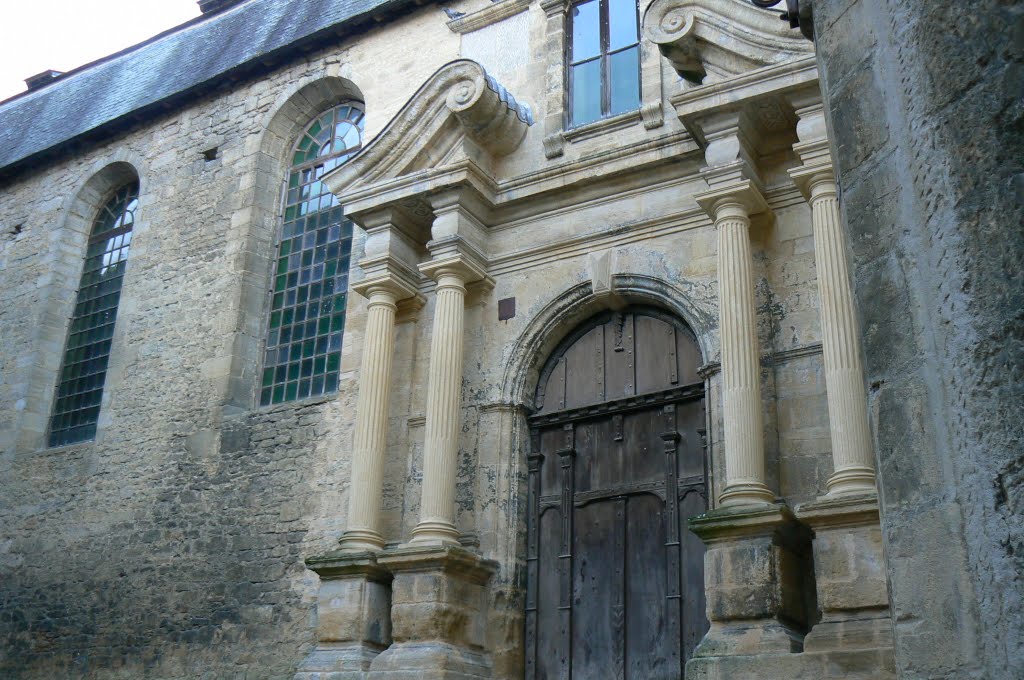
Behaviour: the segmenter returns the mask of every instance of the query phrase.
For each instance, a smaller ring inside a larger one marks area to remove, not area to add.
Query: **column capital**
[[[453,274],[461,278],[464,284],[481,283],[488,287],[493,286],[493,279],[488,275],[486,258],[468,242],[460,237],[455,236],[429,242],[432,259],[419,265],[419,270],[425,275],[438,282],[442,276]]]
[[[383,291],[393,296],[395,303],[404,302],[409,304],[422,306],[423,297],[418,290],[419,274],[397,258],[386,256],[379,256],[375,258],[365,258],[358,263],[366,275],[364,279],[351,284],[351,289],[369,300],[376,293]]]
[[[789,171],[791,177],[805,199],[810,203],[813,199],[827,195],[836,196],[836,187],[834,170],[831,162],[822,162],[815,164],[802,166]]]
[[[718,188],[695,195],[695,199],[702,209],[715,221],[722,219],[730,211],[737,216],[747,217],[761,213],[771,211],[762,194],[752,181],[747,180],[727,186]]]

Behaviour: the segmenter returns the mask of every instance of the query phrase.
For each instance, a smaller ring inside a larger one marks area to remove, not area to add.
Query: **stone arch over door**
[[[686,530],[686,518],[707,510],[707,469],[704,450],[704,385],[697,373],[703,357],[692,329],[675,315],[649,305],[634,305],[597,313],[568,333],[548,356],[541,369],[529,421],[527,524],[527,587],[525,621],[525,667],[527,680],[581,678],[682,679],[685,662],[706,630],[702,542]]]

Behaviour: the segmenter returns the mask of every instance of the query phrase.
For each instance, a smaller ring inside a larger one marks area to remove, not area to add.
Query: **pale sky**
[[[47,69],[67,71],[143,41],[200,14],[196,0],[0,0],[0,101],[26,90],[24,79]]]

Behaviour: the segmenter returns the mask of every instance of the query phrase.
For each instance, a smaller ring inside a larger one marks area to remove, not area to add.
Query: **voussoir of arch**
[[[613,276],[614,295],[595,295],[590,281],[574,285],[551,299],[532,319],[516,339],[506,357],[502,383],[501,402],[532,408],[540,372],[547,358],[565,337],[583,322],[597,313],[627,305],[648,305],[662,309],[676,316],[688,325],[693,332],[704,360],[711,355],[712,341],[711,336],[716,326],[710,314],[696,306],[682,291],[666,281],[648,275],[624,273]]]

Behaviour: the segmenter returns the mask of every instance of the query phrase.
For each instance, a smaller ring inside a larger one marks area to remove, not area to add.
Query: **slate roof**
[[[72,71],[42,88],[0,102],[0,180],[59,153],[64,143],[104,137],[126,122],[203,94],[229,76],[242,77],[273,58],[281,59],[301,46],[333,39],[358,29],[369,18],[387,12],[394,12],[408,4],[410,0],[250,0],[232,9],[194,20],[119,53]]]

